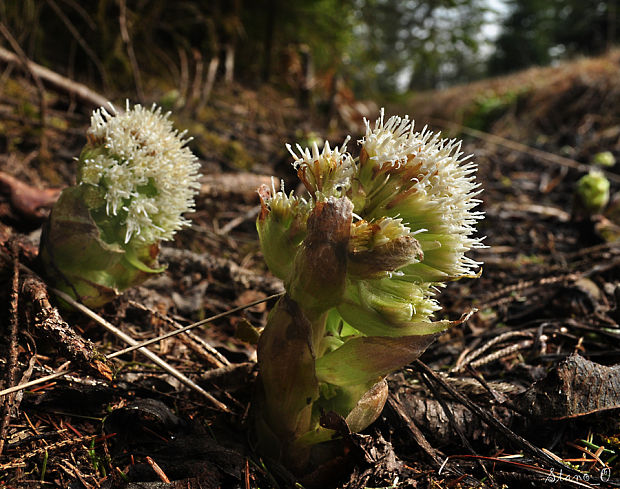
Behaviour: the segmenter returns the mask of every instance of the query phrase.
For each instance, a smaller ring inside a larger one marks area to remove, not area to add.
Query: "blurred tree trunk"
[[[606,51],[610,51],[614,47],[616,40],[617,16],[617,0],[608,0],[607,5],[607,32],[606,47]]]
[[[264,49],[264,55],[262,77],[263,82],[268,82],[271,75],[271,63],[272,57],[274,32],[276,21],[276,0],[267,0],[267,20],[265,28],[264,39],[263,43]]]

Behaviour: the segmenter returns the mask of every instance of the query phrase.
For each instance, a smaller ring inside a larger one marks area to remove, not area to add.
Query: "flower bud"
[[[337,310],[345,321],[357,330],[366,335],[373,336],[397,336],[430,334],[445,330],[449,324],[445,322],[430,322],[429,317],[440,308],[436,301],[432,299],[434,292],[429,284],[420,284],[408,282],[397,277],[370,280],[348,280],[342,302],[338,305]]]
[[[616,160],[612,152],[608,151],[604,151],[595,154],[592,158],[592,164],[595,165],[607,167],[612,167],[616,164]]]
[[[293,166],[297,169],[298,176],[310,194],[315,198],[319,193],[326,197],[332,196],[339,197],[351,186],[351,179],[355,172],[355,165],[353,159],[345,151],[349,138],[347,138],[341,148],[336,147],[332,150],[329,146],[329,142],[325,142],[323,150],[319,153],[318,145],[314,142],[312,150],[296,145],[300,155],[295,154],[290,145],[286,147],[295,159]]]
[[[589,174],[585,175],[577,182],[576,195],[577,205],[584,209],[587,213],[594,214],[602,211],[609,201],[610,191],[610,184],[608,180],[600,171],[592,170]]]
[[[349,242],[348,263],[348,270],[351,276],[362,278],[375,278],[388,277],[390,273],[407,265],[423,261],[423,253],[419,244],[407,227],[403,225],[401,219],[382,218],[370,223],[366,221],[359,221],[352,224],[351,231],[351,237]]]
[[[270,189],[265,184],[258,189],[261,205],[261,210],[257,220],[257,228],[262,252],[267,266],[274,275],[283,280],[287,280],[290,275],[294,258],[307,233],[307,222],[311,207],[305,199],[286,194],[283,190],[276,192],[274,186]]]

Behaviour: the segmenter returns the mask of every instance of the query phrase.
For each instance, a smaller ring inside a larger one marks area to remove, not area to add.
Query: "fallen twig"
[[[215,398],[201,387],[168,363],[142,345],[137,341],[90,309],[76,301],[69,295],[62,291],[52,288],[51,291],[67,303],[95,321],[106,330],[129,345],[134,349],[138,350],[150,360],[171,375],[187,386],[196,391],[206,398],[219,409],[225,412],[230,412],[227,406]]]
[[[94,106],[108,106],[109,102],[105,97],[99,94],[82,84],[73,81],[57,73],[30,60],[26,63],[30,71],[56,88],[67,93],[73,94],[83,101]],[[0,46],[0,59],[6,63],[11,63],[20,64],[18,56]]]
[[[135,350],[140,350],[155,363],[187,385],[205,396],[220,409],[230,413],[228,408],[195,383],[162,360],[144,347],[184,332],[261,303],[278,297],[283,294],[275,294],[232,309],[152,339],[142,342],[138,342],[86,307],[76,301],[68,295],[61,291],[50,289],[56,294],[71,305],[96,321],[131,346],[127,348],[113,353],[106,356],[107,360]],[[52,374],[18,386],[14,386],[0,391],[0,397],[59,377],[69,372],[65,371]],[[36,276],[34,272],[24,265],[20,264],[23,270]],[[0,250],[0,257],[8,261],[10,258]]]
[[[15,383],[17,364],[17,341],[18,319],[19,276],[19,249],[15,240],[12,244],[13,262],[12,278],[9,305],[9,335],[10,339],[8,356],[6,370],[6,386],[12,387]],[[0,421],[0,456],[3,452],[6,438],[6,432],[8,428],[14,396],[10,396],[5,399],[2,411],[2,418]]]
[[[450,394],[455,399],[465,406],[488,425],[496,429],[509,440],[517,444],[525,452],[554,468],[563,470],[567,475],[581,476],[580,472],[558,461],[519,435],[515,433],[507,427],[500,421],[479,407],[464,395],[454,389],[420,360],[415,360],[416,369],[426,375]]]
[[[472,455],[477,455],[474,449],[465,435],[459,424],[455,421],[453,412],[448,406],[445,400],[438,391],[431,381],[431,377],[423,371],[420,375],[420,377],[423,382],[429,389],[435,398],[440,404],[449,421],[461,440],[463,444]],[[488,471],[485,465],[477,459],[478,464],[485,474],[493,487],[497,487],[494,479]]]
[[[54,341],[64,355],[78,365],[105,379],[112,380],[112,368],[105,356],[98,351],[94,344],[78,335],[61,317],[57,309],[50,304],[45,284],[41,281],[33,277],[29,277],[24,281],[23,288],[24,293],[33,303],[36,308],[33,324]]]

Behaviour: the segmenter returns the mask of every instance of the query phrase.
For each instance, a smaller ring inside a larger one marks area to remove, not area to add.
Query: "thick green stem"
[[[259,436],[270,447],[264,447],[269,454],[284,461],[289,467],[300,468],[305,464],[309,455],[309,445],[299,439],[314,428],[313,404],[319,397],[319,386],[315,371],[317,351],[325,334],[325,327],[328,310],[341,302],[344,291],[346,272],[346,254],[352,216],[352,205],[348,199],[331,199],[318,203],[308,218],[308,231],[307,236],[295,257],[291,279],[287,285],[287,293],[277,304],[271,313],[258,345],[258,360],[263,391],[263,397],[257,424]]]
[[[260,448],[273,457],[285,460],[286,464],[305,462],[307,455],[294,448],[297,439],[310,429],[313,403],[319,396],[318,382],[314,373],[315,353],[312,343],[312,326],[295,301],[285,294],[278,302],[270,314],[267,325],[261,336],[258,346],[258,361],[260,370],[262,389],[261,411],[257,423],[259,439],[266,445]]]

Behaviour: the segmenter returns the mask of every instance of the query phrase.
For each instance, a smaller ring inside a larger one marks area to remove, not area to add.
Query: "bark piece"
[[[103,354],[98,351],[93,343],[77,334],[62,318],[57,309],[50,304],[48,295],[44,284],[35,278],[27,278],[21,291],[32,300],[36,309],[33,324],[55,343],[63,355],[95,375],[112,381],[112,369],[110,364]]]
[[[535,416],[547,419],[560,419],[573,418],[608,410],[620,409],[620,365],[609,367],[592,362],[575,353],[562,362],[543,379],[515,399],[515,404]]]

